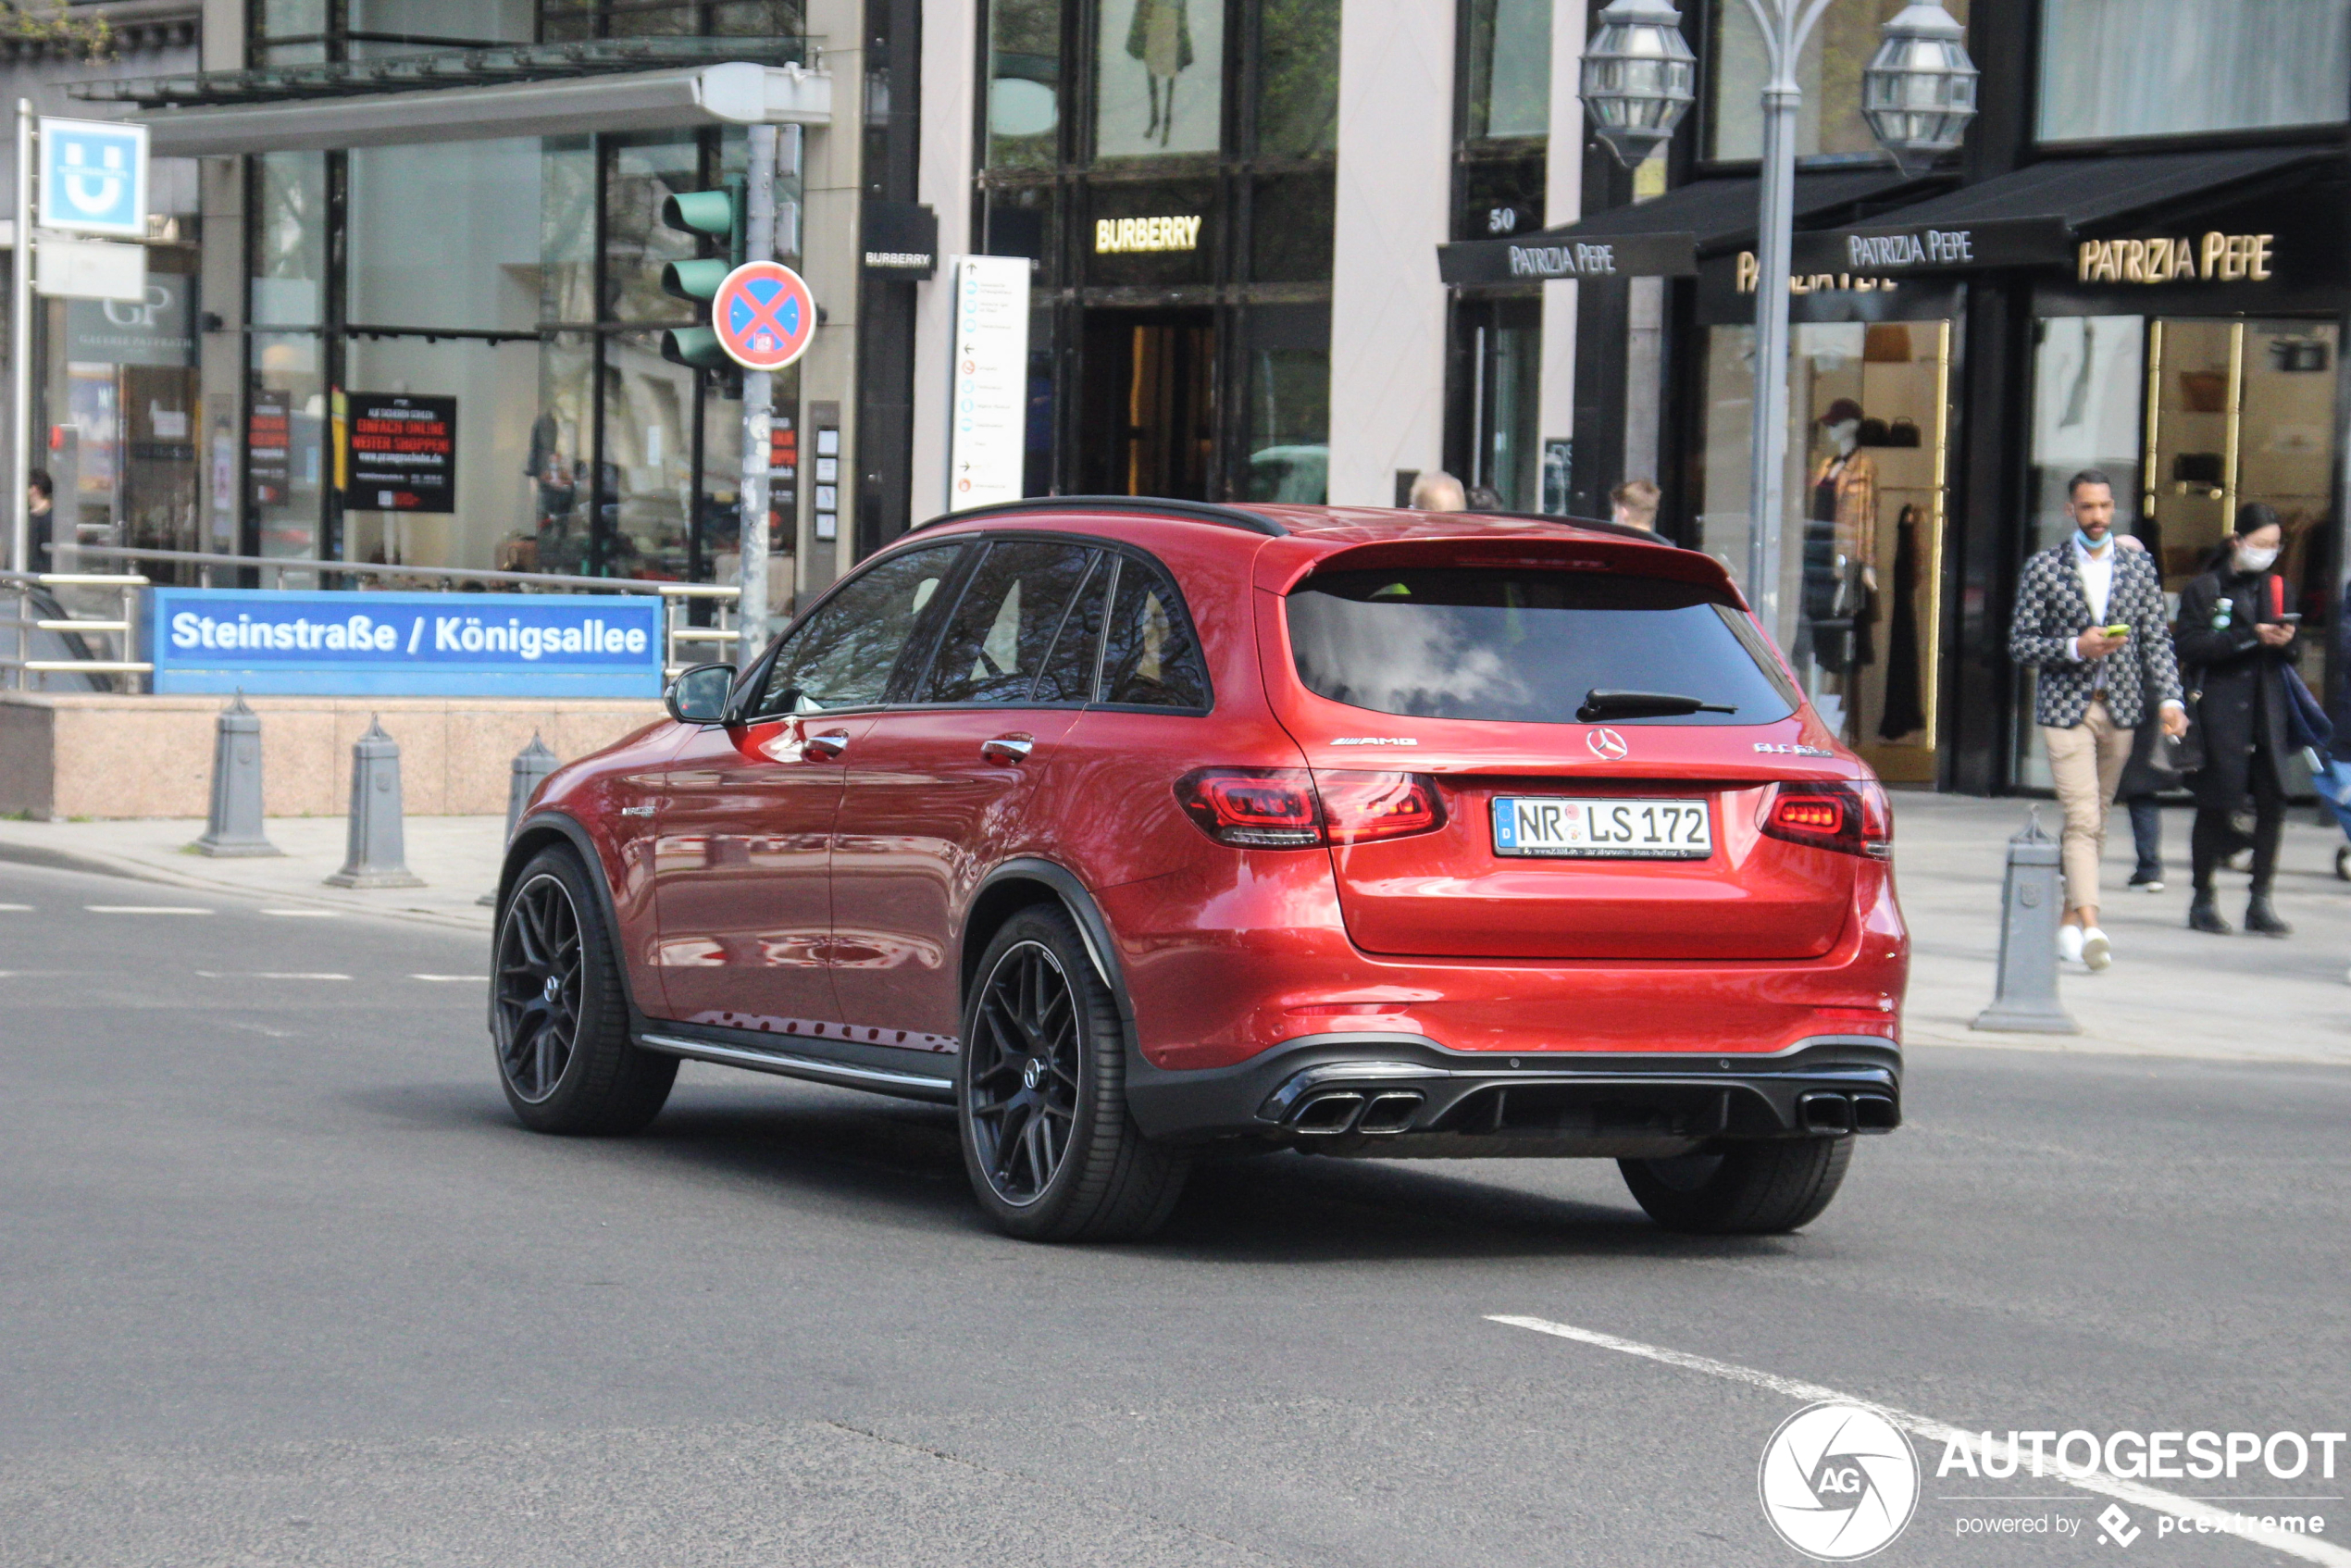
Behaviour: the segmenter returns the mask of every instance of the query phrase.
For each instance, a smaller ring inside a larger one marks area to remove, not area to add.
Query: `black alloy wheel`
[[[1056,903],[1020,909],[996,932],[981,958],[964,1006],[958,1119],[961,1141],[976,1197],[1000,1230],[1034,1240],[1113,1240],[1145,1236],[1163,1224],[1180,1194],[1188,1165],[1185,1157],[1146,1139],[1126,1109],[1124,1011],[1092,959],[1070,915]]]
[[[1033,1203],[1045,1192],[1068,1151],[1075,1132],[1079,1085],[1077,1007],[1066,975],[1051,951],[1036,940],[1014,944],[1000,957],[981,988],[971,1050],[969,1112],[980,1162],[989,1185],[1005,1202],[1021,1207]]]
[[[567,890],[554,873],[541,871],[515,891],[501,929],[494,980],[501,1064],[511,1090],[527,1103],[541,1104],[553,1095],[571,1060],[578,1038],[582,951],[578,911]]]
[[[536,1131],[567,1134],[623,1134],[640,1130],[660,1112],[675,1081],[677,1058],[637,1049],[629,1036],[629,1013],[614,951],[586,865],[566,844],[541,851],[515,877],[501,914],[493,951],[491,1028],[502,1088],[517,1118]]]

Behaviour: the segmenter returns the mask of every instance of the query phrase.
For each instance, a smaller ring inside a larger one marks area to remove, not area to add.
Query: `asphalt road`
[[[472,935],[366,919],[273,916],[259,903],[18,865],[0,869],[0,1562],[100,1564],[1574,1564],[1795,1563],[1758,1505],[1758,1458],[1801,1393],[1489,1320],[1522,1315],[1835,1389],[1970,1429],[2338,1431],[2349,1425],[2351,1078],[2333,1069],[1942,1048],[1914,1054],[1908,1128],[1864,1145],[1838,1203],[1799,1238],[1694,1242],[1656,1232],[1605,1163],[1353,1164],[1283,1155],[1209,1169],[1153,1244],[1060,1250],[1002,1240],[980,1224],[941,1112],[691,1064],[649,1135],[607,1143],[538,1139],[513,1125],[495,1087],[482,1025],[485,943]],[[2056,1483],[1936,1477],[1937,1444],[1921,1440],[1922,1500],[1883,1562],[2296,1562],[2231,1536],[2163,1537],[2144,1507],[2127,1551],[2097,1540],[2102,1497]],[[2351,1544],[2340,1478],[2151,1483],[2177,1495],[2298,1499],[2229,1506],[2320,1513],[2334,1550]],[[1961,1537],[1961,1518],[2052,1518],[2052,1535]]]

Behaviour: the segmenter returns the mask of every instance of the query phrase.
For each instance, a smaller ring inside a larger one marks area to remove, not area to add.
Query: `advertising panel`
[[[254,591],[158,588],[153,591],[149,645],[158,693],[498,695],[655,698],[662,691],[661,604],[653,596]]]
[[[354,509],[452,514],[455,509],[456,404],[455,397],[354,392],[349,394],[349,456],[343,504]]]

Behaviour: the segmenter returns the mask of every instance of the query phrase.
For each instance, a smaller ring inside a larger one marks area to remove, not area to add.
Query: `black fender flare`
[[[497,919],[502,920],[515,877],[530,857],[521,850],[525,842],[552,829],[569,842],[585,865],[598,902],[600,917],[616,945],[621,941],[621,928],[599,850],[588,829],[567,813],[544,807],[523,817],[510,835],[502,865],[496,898]],[[624,960],[616,964],[633,1035],[643,1027],[648,1018],[634,998],[628,964]],[[493,966],[497,926],[493,923]]]
[[[1051,890],[1075,921],[1098,974],[1111,992],[1119,1014],[1129,1076],[1142,1064],[1132,1002],[1109,924],[1082,880],[1065,867],[1039,856],[1018,856],[998,865],[982,878],[964,905],[964,935],[968,935],[968,916],[990,888],[1014,879],[1038,882]],[[963,952],[963,936],[958,939],[958,973],[968,955]]]

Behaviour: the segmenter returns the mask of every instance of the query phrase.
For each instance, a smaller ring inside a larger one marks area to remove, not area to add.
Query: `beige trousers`
[[[2098,882],[2108,810],[2132,751],[2134,729],[2115,724],[2104,700],[2093,700],[2077,726],[2068,728],[2041,727],[2056,794],[2065,815],[2060,846],[2068,911],[2098,905]]]

